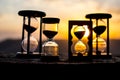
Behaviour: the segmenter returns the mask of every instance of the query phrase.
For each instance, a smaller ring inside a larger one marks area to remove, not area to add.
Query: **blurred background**
[[[110,13],[112,16],[112,18],[110,18],[110,40],[110,50],[113,55],[120,55],[120,51],[119,47],[120,43],[120,34],[119,36],[120,30],[120,4],[119,6],[120,0],[0,0],[0,52],[8,52],[15,53],[20,50],[21,40],[20,42],[22,31],[22,26],[23,18],[17,14],[21,10],[37,10],[42,11],[46,13],[46,17],[56,17],[60,18],[59,28],[59,32],[54,38],[55,41],[59,44],[61,53],[62,53],[65,55],[67,55],[67,51],[68,43],[67,45],[68,33],[68,21],[71,20],[89,20],[85,18],[86,14],[93,13]],[[39,27],[33,34],[33,36],[37,39],[39,39]],[[103,34],[102,37],[105,38],[106,38],[106,34]],[[46,38],[43,34],[43,40],[46,40]],[[64,47],[63,45],[64,43]]]

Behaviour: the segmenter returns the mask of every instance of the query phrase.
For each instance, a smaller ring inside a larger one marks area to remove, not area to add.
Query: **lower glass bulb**
[[[87,52],[87,47],[82,41],[78,41],[75,45],[74,49],[77,54],[79,54],[79,53],[83,55]]]
[[[33,52],[37,49],[38,45],[38,41],[32,36],[30,36],[30,50],[29,48],[30,52]],[[25,38],[22,42],[22,47],[24,51],[27,51],[27,42],[28,38]]]
[[[98,38],[98,51],[103,52],[105,52],[106,46],[106,42],[103,38],[99,37]],[[93,41],[93,51],[96,52],[96,42],[97,38],[96,37]]]
[[[56,42],[52,41],[49,41],[45,42],[42,46],[42,52],[44,56],[58,56],[58,44]]]

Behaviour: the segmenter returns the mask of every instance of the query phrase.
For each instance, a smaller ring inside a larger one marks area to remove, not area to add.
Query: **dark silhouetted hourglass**
[[[109,46],[110,42],[109,35],[109,18],[113,17],[112,16],[111,14],[105,13],[94,13],[90,14],[87,14],[86,17],[87,18],[91,19],[89,20],[93,22],[93,27],[92,25],[93,30],[96,34],[96,35],[95,39],[94,37],[92,42],[93,46],[93,55],[96,59],[96,57],[99,58],[111,58],[111,53],[109,52],[110,48],[110,44]],[[104,33],[106,32],[106,35],[103,35],[107,37],[103,37],[105,38],[104,40],[102,35]],[[105,20],[106,18],[106,22]],[[95,24],[95,28],[94,26]]]
[[[59,18],[49,17],[45,17],[47,18],[43,18],[43,33],[47,38],[47,40],[43,43],[42,48],[42,53],[41,60],[44,61],[54,61],[59,60],[59,52],[58,54],[59,50],[59,45],[52,39],[57,35],[58,31],[58,26],[60,19]]]
[[[78,56],[82,56],[86,53],[87,49],[86,45],[81,41],[81,40],[85,33],[85,28],[82,26],[76,26],[73,30],[73,31],[75,35],[78,39],[78,40],[74,47],[75,52]]]
[[[24,57],[32,56],[33,58],[34,53],[33,53],[37,48],[39,44],[39,49],[40,47],[38,55],[40,52],[41,54],[41,47],[42,49],[41,45],[42,46],[41,42],[42,44],[42,39],[41,35],[43,34],[41,34],[42,30],[41,32],[42,28],[42,17],[46,16],[45,12],[33,10],[21,10],[17,13],[21,16],[23,16],[23,24],[22,33],[22,37],[21,41],[22,39],[21,43],[22,41],[21,46],[21,52],[18,52],[17,56],[19,57],[20,56],[24,56],[22,57],[26,56]],[[34,33],[37,29],[38,27],[39,29],[39,24],[40,24],[40,28],[39,43],[37,39],[33,37],[32,33]],[[25,30],[27,34],[25,37]],[[40,18],[40,23],[39,22],[38,18]]]

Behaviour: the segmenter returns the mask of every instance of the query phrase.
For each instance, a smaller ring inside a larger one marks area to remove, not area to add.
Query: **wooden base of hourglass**
[[[40,61],[45,62],[56,62],[60,61],[59,58],[59,56],[40,56],[42,55],[38,53],[40,52],[35,52],[31,54],[27,54],[27,52],[17,52],[16,56],[17,58],[30,59],[35,59],[33,58],[37,59],[36,58],[40,59]]]
[[[108,55],[98,55],[86,56],[75,56],[71,58],[69,58],[69,62],[79,62],[83,61],[86,62],[90,62],[94,60],[92,59],[111,59],[112,57],[111,53]],[[104,54],[106,54],[105,52]]]
[[[27,54],[27,52],[17,52],[16,55],[17,58],[40,58],[41,56],[42,55],[37,52],[35,52],[31,54]]]
[[[58,62],[59,60],[59,56],[41,56],[41,58],[40,58],[42,62]]]
[[[112,57],[111,53],[110,52],[108,56],[107,53],[103,53],[103,55],[94,55],[94,54],[93,52],[92,59],[111,59]]]

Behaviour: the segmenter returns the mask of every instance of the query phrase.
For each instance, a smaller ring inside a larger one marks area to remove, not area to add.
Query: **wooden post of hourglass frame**
[[[108,14],[108,13],[92,13],[92,14],[88,14],[86,15],[86,18],[89,18],[91,22],[94,19],[96,20],[96,27],[93,29],[96,34],[96,37],[97,39],[96,39],[96,55],[92,55],[93,56],[93,58],[99,59],[100,58],[101,59],[102,58],[108,59],[112,57],[112,55],[109,50],[110,50],[110,46],[109,46],[109,18],[111,18],[112,16],[111,14]],[[107,34],[106,35],[108,36],[106,37],[106,50],[103,52],[99,50],[99,48],[100,46],[99,46],[99,40],[98,40],[98,36],[100,36],[104,32],[106,28],[107,29]],[[99,24],[99,21],[98,20],[106,19],[107,23],[106,23],[106,26]],[[95,30],[97,30],[95,31]],[[107,51],[105,52],[105,51]],[[96,29],[95,29],[96,28]],[[105,53],[105,54],[104,53]]]
[[[21,43],[24,39],[24,32],[25,34],[24,30],[24,26],[22,29],[22,36]],[[25,24],[25,16],[23,16],[23,27]],[[23,53],[23,49],[21,45],[21,53]]]
[[[68,29],[68,51],[69,61],[87,61],[91,60],[92,52],[92,21],[80,20],[70,20],[68,26],[69,24]],[[78,56],[80,55],[74,56],[74,52],[72,52],[73,47],[72,49],[73,41],[74,40],[72,40],[74,36],[72,36],[71,32],[73,27],[75,26],[73,25],[82,26],[84,25],[88,27],[89,32],[89,36],[87,38],[88,41],[87,42],[89,49],[86,56]]]

